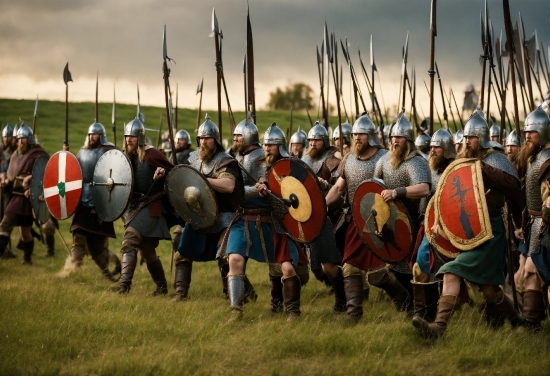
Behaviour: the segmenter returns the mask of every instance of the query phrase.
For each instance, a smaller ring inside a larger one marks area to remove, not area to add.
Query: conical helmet
[[[320,124],[316,124],[308,133],[307,138],[308,141],[313,140],[322,140],[325,148],[326,148],[330,147],[329,134],[327,130],[324,126]]]
[[[256,145],[260,146],[259,145],[259,134],[257,126],[252,122],[245,119],[238,123],[234,130],[233,135],[242,135],[242,146]]]
[[[145,128],[143,124],[137,116],[136,118],[131,121],[124,126],[124,136],[133,136],[138,138],[138,145],[142,146],[144,145],[146,141],[145,134]]]
[[[516,130],[513,130],[507,137],[506,139],[505,146],[518,146],[519,148],[520,144],[518,143],[518,139],[517,135]],[[523,137],[521,137],[521,140],[523,140]]]
[[[307,134],[302,130],[301,126],[299,126],[297,131],[291,136],[289,144],[290,145],[294,144],[292,143],[301,144],[305,146],[303,147],[307,147]]]
[[[342,137],[348,145],[351,145],[351,143],[352,125],[347,122],[341,124],[342,132]],[[333,143],[340,138],[340,127],[336,126],[334,132],[333,130],[333,135],[332,139]]]
[[[453,136],[450,132],[445,129],[441,128],[434,133],[430,140],[430,146],[437,147],[441,147],[444,152],[444,157],[448,159],[456,158],[456,151],[454,145],[454,141]]]
[[[200,138],[213,138],[220,147],[222,147],[219,130],[216,124],[211,121],[210,116],[206,114],[204,123],[200,125],[196,136],[197,146],[200,146]]]
[[[13,133],[14,127],[10,124],[8,123],[3,127],[2,132],[2,137],[13,137]]]
[[[183,139],[186,140],[186,141],[189,146],[191,142],[190,140],[190,136],[188,132],[186,130],[182,129],[178,131],[175,136],[175,142],[178,142],[179,139]]]
[[[95,122],[89,126],[87,134],[88,136],[91,134],[99,134],[100,138],[100,143],[101,145],[105,145],[109,144],[104,127],[101,123]],[[86,146],[88,145],[89,141],[89,137],[86,137],[84,144]]]
[[[529,114],[526,118],[524,122],[524,132],[538,132],[539,136],[539,144],[543,146],[550,141],[550,119],[544,110],[540,106]]]
[[[405,115],[404,107],[401,112],[398,116],[395,123],[392,127],[390,133],[390,137],[405,137],[407,141],[413,141],[413,126]]]
[[[32,130],[27,124],[24,123],[18,128],[16,136],[17,139],[23,138],[27,138],[27,142],[31,145],[35,145],[36,143],[35,139],[34,138]]]
[[[464,130],[460,129],[454,134],[454,143],[456,144],[460,144],[462,143],[464,138],[463,131]]]
[[[491,142],[489,136],[489,128],[483,113],[481,109],[477,109],[468,120],[465,125],[463,133],[464,137],[478,137],[480,147],[484,149],[488,149],[493,147],[494,142]]]
[[[279,128],[275,122],[273,122],[264,133],[263,138],[263,145],[279,145],[279,152],[282,157],[289,157],[290,155],[286,147],[286,139],[283,131]]]
[[[377,130],[374,124],[367,114],[365,113],[356,120],[353,125],[351,132],[353,134],[368,134],[368,142],[370,146],[381,146],[380,141],[378,137]]]

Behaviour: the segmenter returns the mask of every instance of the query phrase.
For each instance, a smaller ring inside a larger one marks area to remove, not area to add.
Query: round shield
[[[188,165],[176,165],[168,174],[165,183],[165,190],[168,197],[169,201],[179,215],[188,223],[196,228],[207,228],[213,225],[218,216],[218,205],[215,193],[206,179],[201,173],[194,168]]]
[[[453,259],[457,257],[459,253],[458,249],[452,245],[450,241],[439,235],[435,236],[432,234],[431,229],[435,223],[434,196],[429,202],[425,212],[424,227],[425,235],[428,239],[432,247],[441,254],[446,257]]]
[[[364,243],[378,258],[387,263],[396,263],[405,259],[413,249],[413,234],[410,217],[406,208],[398,199],[385,202],[380,194],[385,188],[382,183],[372,180],[368,180],[359,185],[356,191],[352,205],[354,224]]]
[[[133,172],[131,163],[124,153],[116,149],[112,149],[107,151],[99,158],[94,170],[92,185],[92,197],[97,214],[100,220],[108,222],[112,222],[121,217],[128,205],[132,193],[133,177]]]
[[[453,162],[446,168],[441,177],[435,194],[434,209],[438,216],[440,225],[452,244],[457,248],[463,251],[467,251],[475,248],[493,237],[486,200],[480,161],[476,159],[460,159]]]
[[[32,208],[35,216],[42,224],[48,221],[50,214],[44,200],[44,193],[43,182],[45,173],[44,171],[49,159],[45,156],[41,156],[34,162],[32,173],[32,179],[30,185],[30,199]]]
[[[65,219],[69,217],[76,211],[82,192],[82,174],[78,160],[72,153],[65,151],[61,151],[54,154],[50,159],[45,167],[43,184],[45,201],[50,212],[56,219]]]
[[[316,176],[309,166],[299,159],[291,158],[286,158],[278,161],[272,166],[268,178],[268,182],[269,188],[273,194],[284,202],[288,209],[282,216],[281,223],[291,238],[299,242],[306,243],[310,243],[318,237],[323,229],[326,218],[326,204],[324,196],[318,184],[318,181]]]

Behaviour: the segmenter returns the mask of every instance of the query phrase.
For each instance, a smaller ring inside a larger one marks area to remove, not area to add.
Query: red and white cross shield
[[[78,160],[72,153],[65,151],[61,151],[56,153],[51,157],[46,166],[44,176],[44,197],[50,213],[57,219],[65,219],[71,216],[75,212],[79,202],[82,191],[82,174]]]

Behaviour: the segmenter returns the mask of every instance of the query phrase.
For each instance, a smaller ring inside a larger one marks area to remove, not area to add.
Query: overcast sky
[[[214,39],[210,37],[212,8],[215,7],[219,24],[223,32],[223,63],[232,106],[236,110],[244,110],[242,63],[246,45],[246,0],[201,1],[191,0],[0,0],[0,97],[15,98],[64,100],[65,92],[61,71],[68,60],[74,82],[69,85],[70,101],[94,101],[95,77],[99,70],[99,98],[101,102],[111,102],[115,83],[118,102],[137,103],[136,84],[140,85],[141,105],[163,105],[164,99],[162,68],[162,26],[167,25],[168,55],[175,60],[170,78],[173,89],[179,84],[179,107],[197,108],[199,97],[194,95],[199,80],[204,76],[203,108],[216,108],[215,54]],[[430,0],[249,0],[254,42],[257,108],[264,108],[272,90],[296,82],[306,82],[319,92],[315,46],[322,44],[324,21],[335,31],[337,39],[349,38],[351,54],[358,69],[357,46],[361,48],[363,60],[368,66],[370,34],[373,34],[375,58],[387,107],[396,103],[401,69],[401,50],[409,30],[409,67],[416,66],[419,100],[424,101],[426,94],[422,80],[428,81],[430,45],[429,36]],[[437,20],[436,57],[444,85],[453,87],[460,105],[462,92],[467,84],[472,83],[479,89],[481,78],[481,70],[478,59],[482,52],[479,21],[484,2],[480,0],[440,0],[437,4]],[[510,0],[513,23],[521,12],[528,38],[537,29],[539,41],[550,45],[550,0]],[[489,0],[489,13],[497,37],[503,27],[502,0]],[[349,102],[349,79],[345,78],[345,96]],[[428,103],[422,102],[424,112],[428,111]]]

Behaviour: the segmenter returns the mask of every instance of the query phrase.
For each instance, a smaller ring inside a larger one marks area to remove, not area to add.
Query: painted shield
[[[107,222],[112,222],[121,217],[128,205],[132,194],[133,182],[133,172],[131,163],[122,151],[115,149],[111,149],[104,153],[98,160],[94,169],[93,180],[90,184],[92,185],[92,197],[97,214],[100,220]]]
[[[453,259],[457,257],[460,251],[455,247],[454,247],[449,240],[442,236],[434,236],[431,231],[431,229],[435,223],[435,218],[434,202],[435,196],[430,199],[425,213],[424,226],[425,235],[428,239],[431,246],[437,251],[445,257]]]
[[[50,217],[50,213],[44,200],[44,188],[43,184],[44,182],[45,168],[48,162],[48,157],[44,156],[40,156],[34,163],[32,173],[32,179],[30,183],[30,200],[34,215],[42,224],[48,221]]]
[[[165,183],[165,190],[171,204],[179,215],[188,223],[194,227],[199,228],[208,228],[214,224],[218,216],[218,204],[214,191],[204,176],[194,168],[188,165],[176,165],[168,174]]]
[[[45,201],[52,216],[58,219],[65,219],[69,217],[76,211],[82,192],[82,174],[78,160],[73,154],[67,151],[61,151],[54,154],[47,163],[45,170],[44,185],[43,183]]]
[[[291,158],[286,158],[278,161],[272,166],[268,178],[268,183],[271,193],[283,202],[289,209],[282,214],[281,223],[291,238],[302,243],[309,243],[315,240],[320,234],[326,219],[326,202],[318,183],[317,177],[308,165],[299,159]]]
[[[381,260],[388,263],[396,263],[405,259],[413,249],[413,234],[410,217],[406,208],[398,199],[385,202],[380,193],[386,188],[381,182],[373,180],[366,180],[357,188],[352,205],[352,210],[355,226],[365,245]]]
[[[439,218],[440,224],[452,245],[462,251],[468,251],[482,244],[493,237],[487,206],[481,168],[481,161],[474,159],[460,159],[453,162],[445,169],[435,194],[434,209],[436,214]]]

